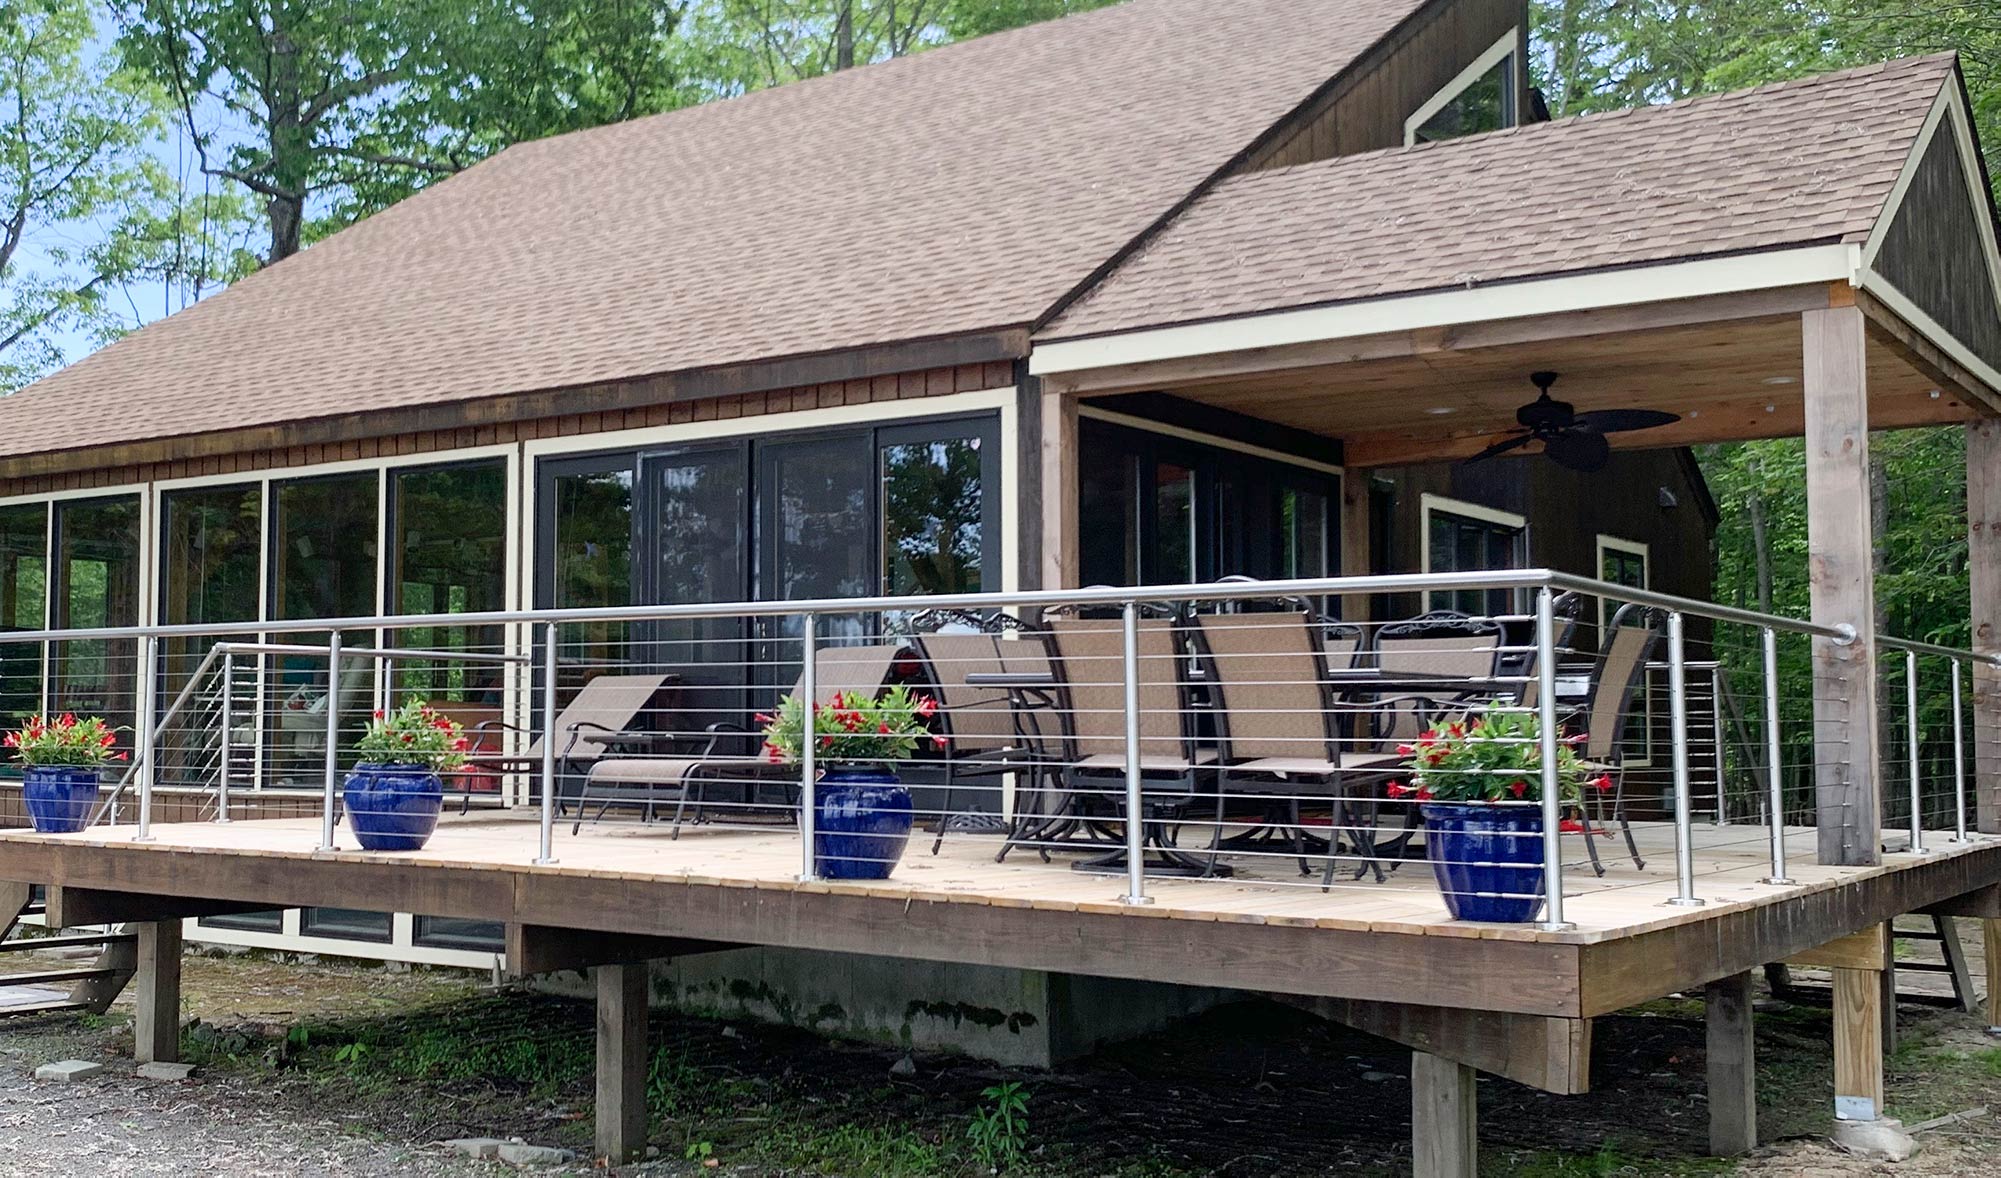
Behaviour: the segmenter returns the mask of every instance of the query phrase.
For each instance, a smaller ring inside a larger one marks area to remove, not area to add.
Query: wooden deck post
[[[1706,992],[1707,1053],[1706,1061],[1710,1152],[1717,1156],[1733,1156],[1750,1151],[1757,1146],[1756,1069],[1752,974],[1747,971],[1709,983]]]
[[[1838,967],[1832,971],[1835,1062],[1835,1104],[1837,1117],[1844,1120],[1875,1120],[1883,1114],[1884,1095],[1881,970]]]
[[[1853,626],[1856,638],[1844,645],[1822,637],[1813,639],[1815,764],[1819,863],[1831,865],[1867,865],[1879,862],[1881,822],[1876,693],[1873,660],[1875,647],[1864,316],[1846,286],[1835,286],[1830,308],[1803,312],[1804,405],[1811,617],[1817,623]]]
[[[134,1050],[136,1063],[175,1062],[180,1058],[179,1022],[183,941],[181,919],[174,918],[137,923],[134,1030]]]
[[[1080,587],[1080,565],[1078,527],[1078,400],[1045,388],[1041,397],[1041,549],[1043,565],[1041,589],[1047,590]]]
[[[2001,655],[2001,421],[1984,420],[1966,426],[1966,488],[1968,519],[1971,644],[1976,653]],[[2001,668],[1975,663],[1971,674],[1974,822],[1980,833],[2001,833]]]
[[[647,966],[644,962],[604,965],[593,968],[597,993],[595,1143],[598,1156],[618,1165],[639,1156],[645,1151],[648,1123],[646,1102],[647,1058]]]
[[[1985,1001],[1984,1008],[1989,1034],[2001,1034],[2001,919],[1982,919],[1986,983]]]
[[[1370,485],[1368,471],[1349,469],[1341,476],[1340,553],[1339,573],[1343,576],[1366,576],[1373,571],[1372,534],[1370,512]],[[1371,620],[1372,600],[1369,595],[1354,595],[1341,600],[1341,616],[1345,621],[1366,623]]]
[[[1414,1178],[1474,1178],[1477,1172],[1477,1073],[1471,1067],[1421,1051],[1412,1052],[1412,1133]]]

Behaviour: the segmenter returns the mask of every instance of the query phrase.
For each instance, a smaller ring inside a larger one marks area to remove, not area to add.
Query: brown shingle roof
[[[1047,340],[1523,278],[1866,237],[1954,65],[1946,56],[1912,59],[1725,95],[1541,124],[1475,138],[1383,151],[1231,178],[1213,189],[1037,336]]]
[[[1144,230],[1424,3],[1420,0],[1137,0],[1127,4],[727,101],[517,146],[0,402],[0,458],[49,449],[49,432],[22,427],[61,405],[66,449],[556,388],[1031,324]]]

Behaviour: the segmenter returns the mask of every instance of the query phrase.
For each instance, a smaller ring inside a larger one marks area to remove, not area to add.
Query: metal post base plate
[[[1667,906],[1686,907],[1698,907],[1706,905],[1706,901],[1699,898],[1692,898],[1676,897],[1665,902]]]

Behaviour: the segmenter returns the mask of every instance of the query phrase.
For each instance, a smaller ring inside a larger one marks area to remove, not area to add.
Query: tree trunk
[[[310,150],[303,118],[299,48],[286,33],[278,29],[269,36],[270,70],[264,94],[268,123],[269,175],[273,191],[265,194],[271,243],[266,265],[275,263],[300,251],[309,178]]]
[[[843,0],[837,16],[835,70],[851,69],[855,63],[854,56],[853,0]]]
[[[1754,552],[1756,595],[1757,612],[1771,614],[1773,601],[1773,568],[1763,489],[1761,483],[1753,488],[1748,504]],[[1758,477],[1758,468],[1754,468],[1754,478]]]

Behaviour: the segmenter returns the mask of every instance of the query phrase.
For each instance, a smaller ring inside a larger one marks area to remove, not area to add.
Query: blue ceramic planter
[[[98,800],[101,771],[96,768],[71,766],[28,766],[24,768],[23,797],[34,830],[41,833],[70,833],[84,830]]]
[[[435,830],[442,807],[442,786],[439,776],[423,765],[358,764],[344,781],[344,800],[347,820],[363,849],[378,851],[414,851],[422,848]]]
[[[827,879],[877,880],[887,878],[903,855],[913,823],[910,795],[895,773],[879,769],[837,768],[827,771],[817,783],[814,848],[816,873]]]
[[[1522,923],[1534,920],[1544,904],[1543,827],[1541,810],[1532,807],[1435,803],[1423,805],[1427,852],[1446,905],[1456,920]]]

